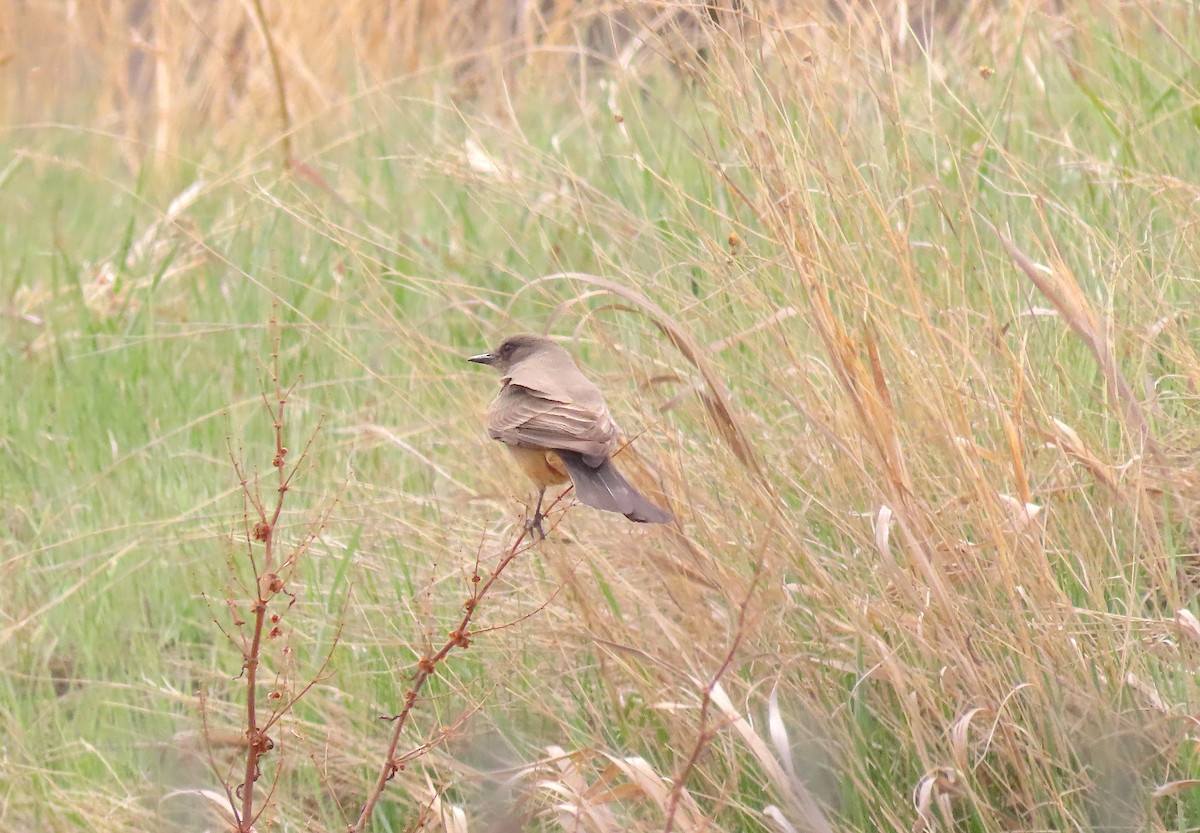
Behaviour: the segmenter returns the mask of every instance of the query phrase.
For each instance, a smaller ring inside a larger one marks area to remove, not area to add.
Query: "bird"
[[[674,521],[674,514],[648,500],[618,470],[610,458],[618,449],[618,429],[597,386],[581,372],[569,352],[549,337],[527,333],[510,336],[491,352],[469,357],[470,362],[490,366],[501,373],[501,389],[488,408],[487,429],[490,437],[505,444],[514,459],[538,489],[537,506],[527,526],[544,540],[542,504],[546,488],[571,480],[579,501],[594,508],[622,514],[637,523],[664,524]]]

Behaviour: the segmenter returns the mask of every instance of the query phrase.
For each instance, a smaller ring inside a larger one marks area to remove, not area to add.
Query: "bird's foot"
[[[542,513],[536,512],[533,516],[529,517],[525,521],[525,526],[526,530],[532,532],[541,540],[545,540],[546,535],[542,526],[542,522],[545,517]]]

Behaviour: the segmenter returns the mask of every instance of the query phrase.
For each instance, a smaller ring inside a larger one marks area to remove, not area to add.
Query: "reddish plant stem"
[[[468,631],[479,604],[514,559],[535,544],[522,545],[528,535],[528,529],[524,529],[485,580],[464,603],[464,613],[455,629],[451,631],[447,640],[436,653],[421,658],[418,662],[413,683],[405,696],[405,702],[400,712],[391,718],[394,726],[380,771],[357,820],[348,829],[348,833],[362,833],[366,828],[387,784],[398,773],[400,764],[396,756],[403,730],[415,706],[418,695],[437,667],[456,647],[467,648],[475,632]],[[547,513],[568,493],[564,491],[547,508]]]
[[[254,627],[249,647],[244,652],[243,670],[246,676],[246,726],[247,750],[244,775],[240,790],[241,808],[238,824],[238,833],[250,833],[256,820],[254,808],[255,784],[259,775],[259,761],[272,747],[265,731],[259,727],[257,717],[257,675],[260,665],[261,649],[269,602],[282,587],[281,581],[271,572],[274,550],[274,532],[283,509],[291,478],[298,466],[289,475],[286,471],[287,450],[283,443],[284,411],[292,387],[285,392],[279,389],[277,366],[274,375],[278,408],[272,408],[264,395],[264,403],[272,416],[275,441],[275,454],[272,463],[277,472],[278,483],[276,503],[269,519],[261,502],[253,498],[245,477],[241,478],[244,491],[259,513],[259,522],[250,534],[251,539],[261,540],[264,545],[263,563],[261,572],[251,556],[251,564],[255,578]]]
[[[250,649],[245,659],[245,669],[247,680],[246,723],[247,749],[245,773],[241,791],[242,806],[238,829],[240,833],[249,833],[253,825],[254,784],[258,776],[258,763],[263,751],[263,739],[257,725],[256,701],[257,672],[259,665],[259,655],[267,605],[260,592],[255,607],[255,618],[254,631]]]

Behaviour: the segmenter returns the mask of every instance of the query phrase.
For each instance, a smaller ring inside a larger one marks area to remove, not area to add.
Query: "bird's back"
[[[614,450],[618,430],[597,387],[578,368],[569,354],[551,341],[546,348],[514,365],[502,379],[503,388],[489,409],[489,435],[512,445],[552,449],[576,450],[597,464]]]

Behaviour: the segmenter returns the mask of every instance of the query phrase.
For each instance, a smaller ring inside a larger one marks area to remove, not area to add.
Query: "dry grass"
[[[423,74],[453,74],[456,96],[497,108],[550,75],[602,75],[604,65],[655,72],[670,64],[686,73],[697,71],[696,52],[714,39],[714,31],[768,36],[752,47],[815,54],[848,41],[868,45],[881,36],[887,49],[909,54],[930,38],[970,36],[1000,53],[1010,32],[1006,6],[990,2],[925,2],[765,4],[750,16],[739,2],[700,5],[647,2],[576,4],[559,0],[523,5],[504,0],[406,0],[396,3],[346,3],[331,7],[308,3],[258,2],[205,4],[179,0],[89,0],[80,3],[3,1],[0,5],[0,66],[8,82],[0,92],[0,114],[7,124],[77,122],[127,139],[131,164],[149,155],[161,161],[198,152],[193,137],[226,150],[245,147],[249,140],[287,139],[294,128],[309,132],[345,101],[386,87],[401,91]],[[280,108],[280,86],[289,105]]]
[[[507,566],[473,620],[478,630],[427,679],[399,745],[406,765],[387,786],[371,829],[520,830],[1189,830],[1200,824],[1195,785],[1197,470],[1194,199],[1200,171],[1179,137],[1195,129],[1195,13],[1180,4],[1096,4],[1077,10],[968,6],[925,25],[895,9],[696,14],[675,5],[609,10],[630,29],[589,62],[575,59],[602,14],[550,4],[516,22],[460,28],[464,7],[316,15],[299,6],[266,10],[293,103],[297,165],[280,173],[272,145],[253,140],[277,102],[245,8],[223,5],[201,27],[218,49],[199,48],[195,8],[155,6],[154,115],[121,80],[133,46],[105,46],[106,131],[140,136],[109,155],[141,160],[150,147],[171,164],[147,186],[89,184],[130,210],[125,242],[89,246],[86,232],[56,243],[65,275],[5,283],[13,334],[2,343],[45,378],[93,367],[147,402],[148,435],[130,445],[116,416],[56,482],[56,448],[12,411],[14,507],[0,570],[0,646],[14,662],[0,701],[13,703],[0,824],[14,829],[219,829],[222,792],[213,776],[239,761],[245,681],[196,596],[220,587],[241,511],[223,454],[223,411],[267,472],[275,440],[254,418],[269,309],[281,310],[283,376],[303,375],[288,402],[298,436],[328,426],[278,534],[300,536],[335,493],[340,502],[291,581],[301,588],[261,674],[291,693],[319,678],[278,730],[267,813],[284,829],[336,829],[355,820],[374,778],[414,668],[446,641],[479,570],[511,550],[527,494],[478,424],[494,382],[460,358],[518,328],[560,334],[602,386],[632,442],[621,467],[676,510],[677,527],[647,530],[561,501],[550,538]],[[136,675],[81,635],[92,620],[123,636],[142,621],[84,599],[139,598],[151,644]],[[9,182],[85,169],[53,133],[23,132]],[[28,407],[61,420],[103,398],[84,383],[41,381]],[[457,98],[464,57],[499,62],[511,73],[506,91]],[[194,117],[217,147],[194,174],[172,160]],[[131,6],[82,8],[68,41]],[[154,747],[155,773],[115,738],[123,731]],[[64,697],[45,688],[63,656],[75,663]],[[76,737],[48,747],[31,714]],[[115,730],[97,728],[113,709],[145,714]]]

